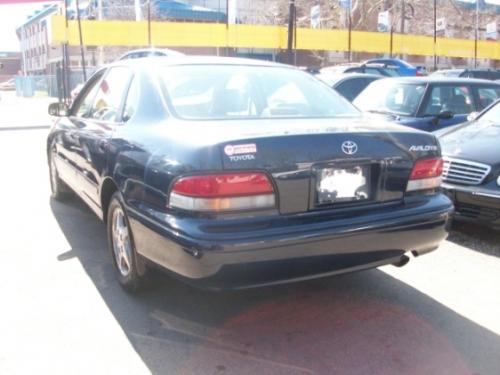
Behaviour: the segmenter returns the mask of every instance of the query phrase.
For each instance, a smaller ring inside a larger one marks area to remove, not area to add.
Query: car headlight
[[[497,185],[500,186],[500,174],[497,179]]]

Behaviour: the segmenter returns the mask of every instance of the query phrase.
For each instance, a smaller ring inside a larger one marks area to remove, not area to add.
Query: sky
[[[8,4],[10,5],[0,4],[0,51],[5,52],[12,52],[20,50],[19,42],[15,32],[16,28],[20,26],[25,21],[28,16],[33,14],[37,10],[42,9],[45,3],[40,3],[22,4]]]

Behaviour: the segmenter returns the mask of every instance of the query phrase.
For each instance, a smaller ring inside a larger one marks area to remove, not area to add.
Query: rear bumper
[[[412,251],[423,253],[434,250],[447,235],[449,217],[453,209],[452,203],[442,193],[434,196],[418,197],[396,207],[389,207],[370,212],[339,215],[331,212],[312,213],[300,215],[276,216],[229,220],[186,220],[179,218],[158,215],[154,218],[130,207],[129,218],[137,250],[141,255],[164,268],[187,282],[203,288],[216,289],[242,288],[308,279],[369,268],[398,261],[405,252]]]
[[[455,206],[454,220],[461,221],[478,223],[489,226],[500,231],[500,189],[493,189],[482,187],[472,186],[474,187],[452,185],[450,184],[443,184],[443,189],[446,195],[454,202]]]

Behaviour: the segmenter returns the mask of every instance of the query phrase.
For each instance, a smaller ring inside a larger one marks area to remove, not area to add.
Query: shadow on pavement
[[[127,295],[115,282],[114,271],[107,249],[104,225],[79,200],[65,203],[51,201],[51,209],[73,250],[58,255],[59,261],[77,257],[142,360],[154,374],[405,374],[482,374],[497,374],[500,367],[500,337],[458,314],[415,289],[377,270],[294,284],[234,292],[212,292],[200,291],[163,276],[159,277],[156,287],[138,296]]]
[[[471,223],[457,222],[453,222],[452,229],[448,238],[448,240],[457,244],[479,252],[500,257],[500,231],[495,231],[488,227]]]

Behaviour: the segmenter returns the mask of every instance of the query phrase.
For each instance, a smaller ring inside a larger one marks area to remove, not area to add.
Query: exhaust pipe
[[[408,256],[404,255],[402,255],[398,262],[392,263],[392,265],[398,267],[402,267],[408,263],[410,259]]]

